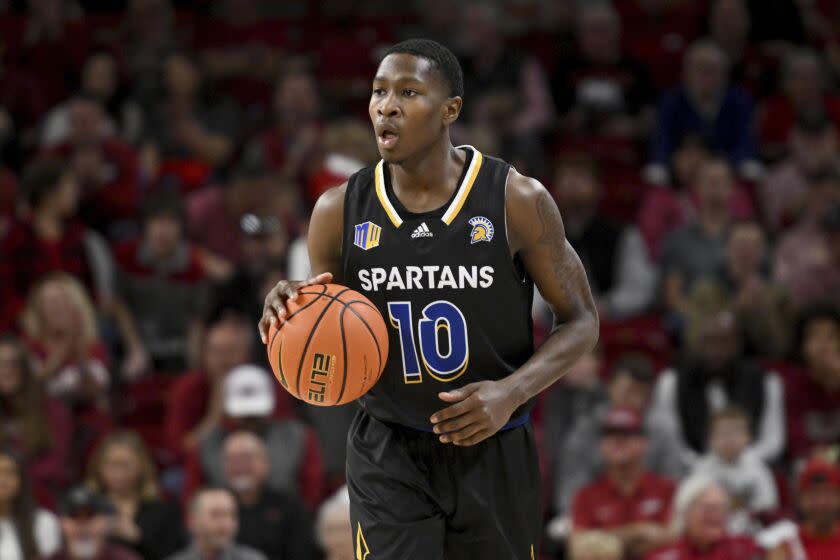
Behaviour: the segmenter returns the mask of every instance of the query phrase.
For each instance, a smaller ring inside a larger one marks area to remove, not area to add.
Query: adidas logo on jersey
[[[429,237],[433,237],[433,233],[429,229],[425,222],[422,222],[413,232],[411,235],[411,238]]]

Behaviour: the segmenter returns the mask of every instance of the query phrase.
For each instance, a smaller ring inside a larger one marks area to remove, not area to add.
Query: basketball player
[[[534,559],[540,534],[538,460],[528,412],[536,395],[554,382],[597,341],[598,318],[580,260],[565,239],[563,223],[554,201],[538,181],[521,175],[508,164],[468,146],[453,147],[449,131],[462,109],[463,81],[460,65],[450,50],[431,40],[409,40],[389,48],[373,80],[369,111],[382,161],[355,174],[344,184],[321,195],[313,211],[308,234],[308,247],[314,279],[281,282],[268,294],[259,328],[264,342],[269,327],[286,316],[285,300],[295,299],[301,286],[336,281],[367,295],[391,325],[388,360],[380,381],[362,399],[348,436],[347,473],[356,560],[489,560]],[[537,351],[533,352],[531,310],[534,282],[557,316],[555,330]]]

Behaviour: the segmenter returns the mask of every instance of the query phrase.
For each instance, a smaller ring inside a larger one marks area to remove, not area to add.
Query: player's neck
[[[457,187],[456,183],[462,171],[465,159],[464,153],[456,149],[447,135],[424,151],[399,163],[389,164],[392,186],[398,196],[402,193],[439,192],[449,194]]]

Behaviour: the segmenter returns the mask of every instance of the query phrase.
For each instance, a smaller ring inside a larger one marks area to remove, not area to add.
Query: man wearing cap
[[[813,459],[806,464],[798,479],[798,498],[802,518],[798,526],[800,542],[808,560],[835,560],[840,558],[840,473],[837,466],[820,459]]]
[[[108,530],[113,509],[107,501],[84,486],[76,486],[66,494],[60,505],[60,524],[62,533],[63,547],[61,551],[49,560],[142,560],[136,554],[120,546],[107,542]]]
[[[601,451],[604,465],[604,472],[590,484],[584,487],[575,498],[572,507],[572,540],[576,532],[591,529],[601,529],[608,530],[620,538],[631,558],[638,558],[647,551],[667,541],[670,537],[665,527],[674,490],[674,483],[645,469],[644,463],[647,441],[642,425],[642,420],[637,410],[626,407],[614,407],[607,412],[602,421]]]
[[[285,491],[300,498],[309,507],[314,508],[321,499],[323,488],[323,471],[320,448],[313,431],[297,419],[273,419],[276,400],[274,391],[277,384],[270,373],[261,367],[250,365],[243,365],[232,369],[224,380],[222,402],[224,416],[220,424],[211,430],[199,441],[196,451],[187,457],[184,493],[187,498],[202,484],[224,485],[226,481],[223,462],[223,449],[227,436],[238,429],[256,433],[264,443],[268,453],[269,472],[268,483],[270,488]]]

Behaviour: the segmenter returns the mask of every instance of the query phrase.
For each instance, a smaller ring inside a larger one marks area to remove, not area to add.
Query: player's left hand
[[[445,402],[454,404],[433,414],[430,419],[441,442],[464,446],[474,445],[498,432],[510,419],[517,405],[506,387],[498,381],[483,381],[469,384],[455,390],[439,393],[439,398]]]

